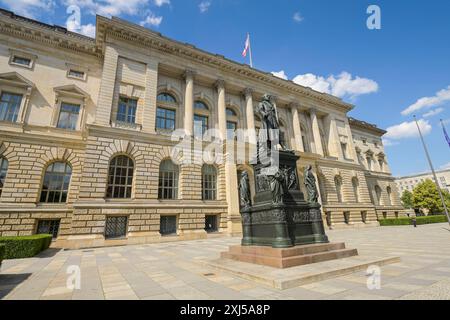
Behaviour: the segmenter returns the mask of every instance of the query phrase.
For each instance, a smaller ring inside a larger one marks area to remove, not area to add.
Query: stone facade
[[[45,222],[58,221],[55,245],[70,248],[204,238],[214,235],[205,231],[205,224],[216,225],[207,231],[238,235],[241,231],[237,184],[239,171],[247,170],[252,179],[251,167],[246,163],[215,163],[212,183],[206,188],[202,154],[180,154],[169,132],[157,124],[157,108],[171,114],[171,127],[194,136],[198,129],[193,120],[197,118],[207,119],[204,125],[209,129],[217,129],[222,139],[214,144],[219,155],[226,159],[231,154],[223,147],[229,125],[239,129],[257,129],[261,124],[254,111],[260,97],[266,92],[275,96],[285,144],[301,156],[298,165],[300,179],[306,166],[312,164],[319,182],[321,203],[328,227],[347,227],[377,225],[377,218],[402,214],[398,193],[384,154],[381,137],[385,132],[372,125],[349,118],[346,114],[355,107],[335,97],[317,92],[259,71],[166,38],[157,33],[115,18],[97,17],[96,40],[1,10],[0,15],[0,89],[4,108],[13,108],[15,115],[0,112],[0,173],[3,178],[0,199],[0,235],[26,235],[38,232]],[[176,166],[175,196],[165,200],[161,193],[165,184],[161,169],[168,158]],[[106,236],[111,229],[124,227],[123,236],[114,239]],[[251,133],[243,149],[254,150],[256,139]],[[115,168],[113,162],[122,157],[128,160],[127,174],[122,163]],[[164,223],[175,224],[175,229],[167,235],[162,231]],[[68,105],[76,108],[76,113],[62,116]],[[8,100],[9,93],[21,98],[16,105]],[[63,118],[71,123],[71,128],[60,126]],[[70,173],[61,174],[61,163]],[[124,218],[121,223],[113,224],[114,218]],[[167,94],[171,99],[157,98],[161,94]],[[364,162],[370,156],[374,165]],[[193,144],[205,143],[193,138]],[[121,178],[111,178],[120,171]],[[198,108],[198,101],[207,107]]]
[[[401,194],[402,193],[407,190],[411,192],[419,183],[423,182],[428,179],[434,181],[433,173],[428,172],[424,173],[413,175],[398,177],[394,179]],[[444,170],[440,170],[436,171],[436,176],[438,180],[438,183],[441,189],[450,192],[450,169],[446,169]]]

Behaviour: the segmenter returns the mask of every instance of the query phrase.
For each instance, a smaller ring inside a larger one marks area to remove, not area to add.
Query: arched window
[[[382,192],[381,188],[377,185],[375,187],[376,203],[376,205],[382,205]]]
[[[161,102],[176,103],[176,100],[174,96],[168,93],[163,92],[163,93],[158,94],[157,99],[157,101]]]
[[[236,138],[235,135],[236,130],[238,126],[238,118],[237,114],[234,110],[230,108],[226,108],[226,115],[227,135],[227,139],[230,140],[234,138]]]
[[[217,198],[217,172],[216,168],[212,165],[203,165],[202,170],[202,199],[205,200],[216,200]]]
[[[171,160],[168,159],[161,162],[159,172],[158,197],[160,199],[178,199],[178,179],[179,171],[178,166],[174,164]]]
[[[389,185],[386,189],[387,195],[387,201],[388,201],[387,205],[391,205],[392,203],[392,190],[390,186]]]
[[[109,198],[117,198],[121,199],[126,198],[131,198],[132,188],[134,169],[134,164],[132,159],[125,155],[118,155],[113,158],[110,163],[109,170],[108,179],[108,183],[106,197]]]
[[[310,153],[311,151],[309,139],[308,139],[306,127],[302,124],[300,125],[301,131],[301,136],[304,152]]]
[[[8,168],[8,161],[6,158],[2,157],[0,157],[0,196],[1,196],[5,180]]]
[[[355,200],[358,204],[359,200],[359,182],[357,177],[353,177],[352,180],[353,191],[355,199]]]
[[[157,131],[171,131],[175,130],[176,122],[176,112],[177,102],[175,98],[171,94],[167,93],[160,93],[157,97],[157,101],[161,104],[157,106],[156,119],[156,127]]]
[[[194,107],[196,111],[194,115],[194,136],[198,138],[202,138],[208,129],[209,127],[209,109],[207,105],[203,102],[201,101],[195,101],[194,103]]]
[[[342,181],[341,177],[337,176],[336,176],[334,180],[335,184],[336,191],[337,195],[337,199],[339,203],[343,202],[342,191]]]
[[[42,187],[40,198],[40,202],[47,203],[63,203],[67,201],[68,192],[71,176],[72,170],[69,164],[65,162],[54,162],[49,165],[46,170]]]

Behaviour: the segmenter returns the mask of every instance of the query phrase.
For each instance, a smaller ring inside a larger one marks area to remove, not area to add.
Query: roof
[[[373,124],[360,120],[350,117],[348,117],[350,126],[366,131],[371,131],[371,132],[381,136],[387,133],[387,131],[377,127],[375,124]]]

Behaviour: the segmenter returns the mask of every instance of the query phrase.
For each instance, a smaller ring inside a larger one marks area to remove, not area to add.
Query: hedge
[[[5,244],[0,244],[0,267],[1,265],[5,255]]]
[[[33,257],[40,252],[46,249],[50,246],[52,239],[52,235],[48,234],[40,234],[38,235],[27,236],[7,237],[0,237],[0,244],[5,244],[5,250],[4,259],[12,259]]]
[[[444,215],[434,215],[430,216],[422,216],[416,217],[416,224],[418,225],[436,223],[443,223],[447,222],[447,217]],[[379,220],[380,225],[383,226],[390,226],[407,225],[411,225],[413,224],[412,219],[413,221],[413,218],[407,217],[401,217],[403,218],[391,219],[383,219]]]

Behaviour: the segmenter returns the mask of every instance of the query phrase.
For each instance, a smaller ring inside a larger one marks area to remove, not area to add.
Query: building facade
[[[225,159],[230,153],[223,148],[225,141],[235,139],[226,135],[229,130],[240,129],[258,130],[262,124],[254,109],[264,93],[274,95],[278,111],[283,143],[300,155],[298,174],[300,181],[306,166],[312,165],[318,181],[325,224],[332,228],[377,225],[377,218],[402,214],[398,192],[384,153],[381,137],[385,132],[375,126],[346,116],[353,106],[335,97],[312,90],[185,44],[174,41],[152,31],[116,18],[97,17],[96,40],[1,10],[0,15],[0,236],[53,232],[56,245],[69,248],[206,238],[216,233],[239,234],[241,230],[237,181],[241,171],[246,169],[253,180],[251,166],[247,163],[203,161],[202,155],[177,152],[178,141],[174,141],[172,132],[181,128],[193,142],[204,144],[200,136],[208,129],[217,129],[221,138],[214,144]],[[257,139],[250,135],[244,149],[253,149]]]
[[[397,177],[395,180],[400,194],[407,190],[411,192],[419,183],[423,182],[428,179],[435,182],[432,172],[427,172],[429,173],[425,173],[400,177]],[[438,180],[438,183],[441,189],[450,192],[450,169],[445,169],[447,170],[442,170],[436,171],[436,176]]]

